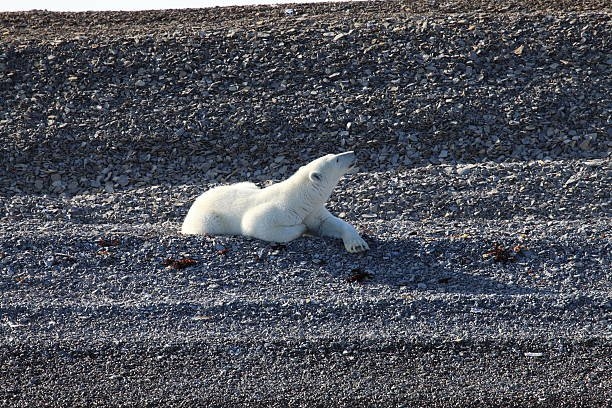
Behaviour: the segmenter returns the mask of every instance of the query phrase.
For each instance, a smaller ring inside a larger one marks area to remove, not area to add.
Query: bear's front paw
[[[368,245],[360,236],[354,236],[343,240],[345,247],[348,252],[355,253],[362,252],[370,249]]]

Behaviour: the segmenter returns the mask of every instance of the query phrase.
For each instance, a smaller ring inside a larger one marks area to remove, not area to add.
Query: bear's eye
[[[336,163],[340,162],[339,161],[339,158],[336,158]]]

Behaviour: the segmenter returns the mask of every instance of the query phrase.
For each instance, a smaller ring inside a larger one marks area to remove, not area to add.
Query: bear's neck
[[[287,179],[268,188],[274,188],[275,194],[282,195],[285,201],[295,203],[300,203],[293,209],[299,216],[304,217],[309,214],[315,209],[326,204],[339,180],[326,180],[326,182],[316,185],[309,180],[308,175],[304,175],[299,172]]]

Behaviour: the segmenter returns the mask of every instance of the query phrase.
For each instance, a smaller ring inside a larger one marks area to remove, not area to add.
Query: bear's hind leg
[[[216,213],[206,213],[202,218],[202,228],[203,234],[216,235],[232,234],[232,231],[229,231],[223,216]]]
[[[221,235],[229,233],[224,222],[223,221],[222,216],[213,212],[199,215],[195,214],[193,215],[189,214],[186,218],[182,226],[181,232],[184,234],[209,235]]]
[[[295,217],[293,217],[285,211],[276,207],[268,205],[262,205],[249,210],[243,217],[241,224],[242,234],[267,241],[274,242],[285,243],[293,240],[303,235],[306,230],[306,225],[302,223]]]
[[[273,227],[266,231],[264,235],[266,237],[261,237],[261,239],[272,242],[288,242],[300,237],[306,232],[306,225],[302,224],[295,225],[280,225]]]
[[[296,224],[298,225],[286,226],[270,226],[266,228],[261,228],[253,233],[246,234],[259,239],[271,242],[286,243],[302,236],[306,230],[306,226],[303,224]]]

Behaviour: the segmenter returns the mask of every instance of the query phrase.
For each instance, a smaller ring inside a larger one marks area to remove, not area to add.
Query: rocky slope
[[[0,400],[3,406],[449,406],[503,406],[597,407],[612,404],[612,330],[611,158],[612,26],[607,2],[593,1],[370,2],[132,13],[0,13],[0,271]],[[208,186],[248,179],[261,183],[284,178],[309,159],[341,150],[356,150],[362,171],[341,181],[329,208],[357,226],[371,245],[368,254],[350,255],[333,239],[302,238],[282,247],[240,237],[183,237],[177,231],[191,201]]]

